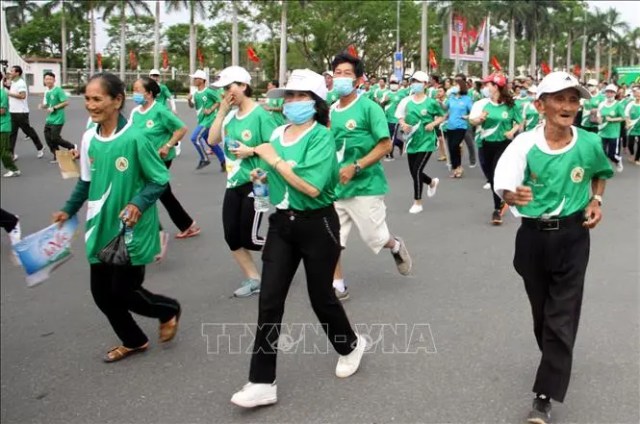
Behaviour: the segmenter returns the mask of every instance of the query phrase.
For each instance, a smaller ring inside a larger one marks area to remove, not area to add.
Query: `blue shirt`
[[[463,116],[468,115],[471,110],[473,101],[467,94],[459,96],[455,95],[450,95],[445,103],[448,109],[448,114],[447,129],[451,130],[460,129],[468,129],[468,124],[467,120],[462,118]]]

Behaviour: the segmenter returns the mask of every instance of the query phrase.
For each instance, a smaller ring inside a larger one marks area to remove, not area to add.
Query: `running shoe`
[[[432,197],[435,196],[439,182],[439,180],[438,178],[434,178],[433,177],[432,182],[427,188],[427,195],[428,197]]]
[[[239,391],[232,396],[231,401],[235,405],[246,408],[253,408],[259,406],[264,406],[274,404],[277,402],[277,386],[275,382],[271,384],[259,383],[253,383],[249,382]]]
[[[500,211],[501,210],[494,210],[492,214],[491,221],[492,224],[498,226],[496,225],[501,225],[503,221],[502,222],[502,217]]]
[[[477,166],[477,162],[472,162],[474,163],[470,163],[469,168],[475,168]]]
[[[392,255],[396,264],[398,271],[401,275],[408,275],[412,268],[412,260],[404,241],[400,238],[396,237],[395,240],[400,243],[400,247],[399,252],[395,253],[391,250]]]
[[[413,204],[409,211],[410,214],[417,214],[423,211],[423,206],[420,204]]]
[[[176,157],[180,156],[181,152],[181,143],[179,142],[174,146]]]
[[[624,167],[623,165],[623,161],[621,160],[620,159],[616,165],[616,171],[619,173],[623,172]]]
[[[356,373],[359,368],[362,358],[367,346],[366,340],[363,336],[356,334],[357,338],[357,344],[351,353],[339,357],[335,372],[337,377],[342,378],[348,377]]]
[[[13,160],[14,162],[18,160],[19,158],[20,157],[16,154],[13,155]]]
[[[490,182],[486,182],[483,186],[482,188],[485,190],[489,190],[491,187],[491,186]]]
[[[551,415],[551,409],[552,409],[550,400],[544,401],[540,399],[536,398],[533,402],[532,408],[527,418],[527,422],[531,424],[552,424]]]
[[[18,170],[14,171],[8,171],[7,173],[3,174],[3,177],[7,178],[16,177],[20,176],[21,174],[22,173]]]
[[[197,164],[196,170],[199,170],[211,164],[209,160],[201,160],[198,165]]]
[[[349,299],[350,297],[349,293],[347,288],[345,286],[345,290],[342,292],[339,290],[335,288],[334,289],[335,294],[338,299],[339,300],[343,302]]]
[[[237,289],[234,293],[234,297],[249,297],[254,294],[260,293],[260,286],[261,282],[257,279],[247,279],[241,282],[241,287]]]
[[[44,157],[44,149],[41,149],[37,151],[37,158],[39,159]]]

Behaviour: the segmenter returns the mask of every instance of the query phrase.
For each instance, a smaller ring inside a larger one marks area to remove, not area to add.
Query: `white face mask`
[[[399,88],[399,84],[391,83],[390,86],[391,91],[397,91]]]

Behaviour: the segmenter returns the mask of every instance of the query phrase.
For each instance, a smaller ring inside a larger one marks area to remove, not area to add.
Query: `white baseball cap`
[[[604,91],[612,91],[616,92],[618,91],[618,87],[617,86],[613,84],[610,84],[606,86]]]
[[[213,83],[213,86],[218,87],[225,87],[233,83],[241,83],[245,84],[250,85],[251,81],[251,77],[247,70],[242,67],[238,66],[231,66],[222,70],[219,75],[219,79]]]
[[[529,92],[535,94],[537,93],[538,89],[539,88],[535,85],[531,85],[527,90],[527,92]]]
[[[570,88],[575,88],[580,94],[580,98],[590,99],[591,95],[587,89],[581,85],[575,77],[563,71],[555,71],[557,72],[552,72],[543,78],[537,88],[536,99],[540,99],[541,95],[555,93]]]
[[[157,69],[153,69],[149,72],[149,76],[160,75],[160,71]]]
[[[314,72],[309,69],[295,69],[292,72],[284,88],[271,89],[267,94],[267,98],[279,98],[284,97],[286,91],[293,91],[312,92],[322,99],[326,99],[327,94],[327,90],[324,78],[323,76]]]
[[[594,79],[590,79],[587,81],[587,85],[591,85],[596,86],[598,85],[598,80]]]
[[[328,71],[324,71],[322,75],[324,76],[327,75],[331,77],[333,77],[333,72],[330,70],[326,70]]]
[[[196,72],[194,74],[190,75],[190,78],[195,79],[201,79],[206,81],[207,79],[206,73],[202,70],[196,70]]]
[[[410,78],[410,79],[419,81],[420,82],[427,82],[429,81],[429,77],[427,73],[423,71],[416,71]]]
[[[397,77],[395,75],[391,75],[389,79],[389,83],[397,83],[399,82]]]

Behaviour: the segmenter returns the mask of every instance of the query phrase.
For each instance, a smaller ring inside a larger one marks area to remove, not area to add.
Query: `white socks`
[[[344,282],[344,279],[334,279],[333,282],[333,287],[339,291],[343,293],[346,289]]]

